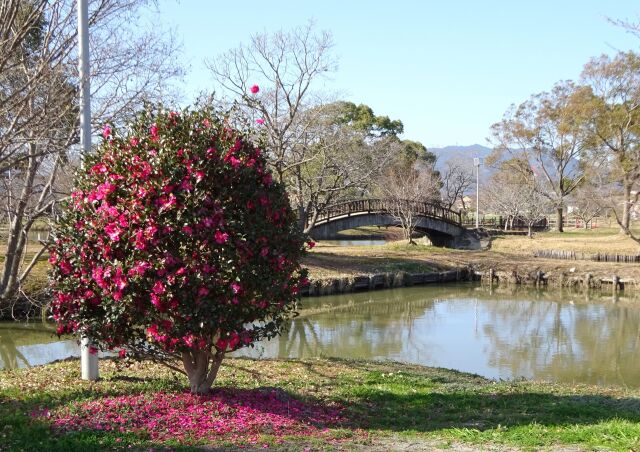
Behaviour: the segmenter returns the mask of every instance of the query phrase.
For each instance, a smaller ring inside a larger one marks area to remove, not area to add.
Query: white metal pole
[[[91,119],[90,96],[89,67],[89,45],[88,22],[88,0],[78,0],[78,35],[79,43],[78,47],[79,59],[80,105],[80,140],[83,153],[89,153],[91,149]],[[98,357],[96,353],[91,353],[92,349],[90,339],[86,337],[81,337],[81,378],[84,380],[96,380],[99,378]]]
[[[474,164],[476,167],[476,225],[476,229],[479,229],[479,173],[480,159],[478,158],[474,158]]]

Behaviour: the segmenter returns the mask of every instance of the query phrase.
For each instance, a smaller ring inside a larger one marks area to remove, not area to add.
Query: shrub
[[[87,156],[69,201],[64,206],[50,254],[53,295],[52,310],[59,334],[72,333],[89,336],[99,349],[116,349],[137,358],[149,356],[170,366],[175,359],[181,359],[193,392],[206,392],[211,387],[225,353],[278,335],[296,308],[299,284],[305,275],[298,262],[304,252],[304,238],[299,231],[282,185],[273,181],[262,149],[251,143],[245,134],[231,128],[219,114],[207,109],[182,113],[144,110],[122,135],[106,126],[95,155]]]

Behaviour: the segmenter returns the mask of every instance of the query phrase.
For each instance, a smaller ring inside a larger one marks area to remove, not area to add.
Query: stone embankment
[[[474,271],[474,274],[484,282],[493,284],[520,285],[529,285],[538,286],[545,285],[555,287],[568,287],[584,289],[605,289],[609,288],[614,291],[625,290],[637,290],[640,286],[640,278],[624,278],[614,274],[610,276],[600,276],[589,273],[576,273],[575,268],[571,268],[566,271],[557,271],[545,273],[544,271],[538,270],[527,272],[496,270],[490,268],[483,271]]]
[[[310,281],[308,285],[301,288],[301,296],[320,296],[381,289],[406,287],[430,284],[466,281],[481,281],[485,284],[506,285],[517,285],[561,287],[567,287],[581,289],[594,289],[620,291],[624,290],[631,291],[640,289],[640,278],[622,277],[615,274],[608,276],[596,275],[589,273],[577,273],[574,268],[545,272],[539,269],[531,270],[497,270],[493,268],[484,268],[476,264],[444,271],[425,273],[410,273],[406,272],[386,273],[314,280]]]
[[[330,295],[354,292],[359,291],[367,291],[388,288],[396,288],[435,283],[445,283],[461,281],[469,281],[475,278],[473,271],[468,268],[459,268],[452,270],[427,273],[410,273],[406,272],[388,273],[383,273],[371,275],[362,275],[338,278],[312,280],[308,285],[301,288],[301,295],[306,296],[313,296]]]

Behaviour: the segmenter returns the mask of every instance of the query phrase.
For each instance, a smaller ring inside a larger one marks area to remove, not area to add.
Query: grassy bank
[[[170,447],[179,450],[202,444],[213,446],[249,446],[299,450],[321,448],[414,449],[431,447],[461,449],[464,445],[480,448],[559,448],[571,446],[571,450],[602,448],[633,450],[640,446],[640,393],[632,390],[526,382],[494,382],[472,375],[447,370],[389,363],[353,362],[334,360],[292,361],[260,361],[228,359],[223,366],[216,387],[219,393],[241,392],[252,397],[265,391],[277,394],[277,402],[263,407],[261,415],[268,415],[279,406],[329,407],[339,413],[334,421],[325,424],[312,421],[302,430],[279,432],[268,427],[211,436],[157,434],[153,428],[138,431],[133,427],[109,430],[109,421],[103,415],[115,400],[123,400],[140,394],[150,399],[160,391],[165,400],[182,394],[187,381],[163,368],[149,363],[137,364],[118,372],[114,361],[102,361],[102,380],[95,383],[78,381],[79,362],[72,361],[24,370],[0,372],[0,450],[92,450],[159,447]],[[93,419],[102,419],[101,428],[82,428],[82,406],[97,401],[100,408],[92,414]],[[291,408],[280,415],[305,423],[304,413]],[[176,425],[185,425],[189,413],[184,408]],[[126,407],[119,406],[118,417],[134,416]],[[221,410],[204,415],[211,417],[233,416]],[[61,418],[73,424],[72,428],[59,428]]]
[[[313,280],[349,277],[366,274],[395,273],[399,272],[416,273],[426,273],[470,266],[482,269],[493,268],[498,271],[532,272],[539,269],[549,273],[563,273],[573,269],[577,273],[589,273],[596,277],[600,276],[609,277],[614,274],[623,278],[640,279],[640,264],[635,265],[581,261],[563,261],[535,258],[532,253],[537,250],[560,250],[592,253],[637,254],[640,248],[633,240],[619,234],[615,228],[602,228],[594,230],[570,229],[563,233],[551,232],[537,233],[534,238],[522,236],[500,236],[493,238],[490,250],[475,251],[457,250],[427,246],[423,240],[417,239],[417,245],[409,245],[399,240],[385,245],[348,247],[318,243],[302,263],[310,270],[310,276]],[[47,285],[46,277],[49,266],[46,255],[39,261],[25,285],[25,293],[38,295]],[[344,232],[345,236],[378,232],[378,227],[368,227]],[[386,238],[399,238],[399,228],[381,228]],[[27,258],[31,257],[37,250],[35,246],[29,248]]]
[[[636,254],[640,251],[637,243],[612,229],[570,230],[564,233],[550,232],[538,233],[532,238],[524,236],[499,236],[492,239],[491,249],[474,251],[439,248],[422,244],[418,240],[418,245],[409,245],[403,242],[393,242],[385,245],[344,247],[319,243],[305,259],[304,263],[309,269],[311,279],[324,279],[358,275],[402,271],[413,273],[447,270],[470,266],[482,270],[492,268],[499,272],[527,274],[540,270],[553,275],[568,274],[591,274],[594,278],[609,277],[615,274],[624,279],[634,279],[640,281],[640,264],[624,264],[584,261],[569,261],[535,258],[532,253],[536,250],[561,250],[594,253]]]

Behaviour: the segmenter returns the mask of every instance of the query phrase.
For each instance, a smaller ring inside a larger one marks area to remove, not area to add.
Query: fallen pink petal
[[[278,389],[257,389],[253,390],[222,388],[204,396],[187,393],[173,393],[159,392],[154,394],[126,395],[76,403],[51,411],[43,409],[32,413],[34,417],[47,418],[58,433],[88,430],[137,433],[158,441],[176,440],[201,442],[225,440],[240,444],[257,442],[258,435],[267,434],[277,437],[326,437],[330,427],[338,427],[347,422],[342,414],[343,408],[335,404],[308,403],[292,397]]]

